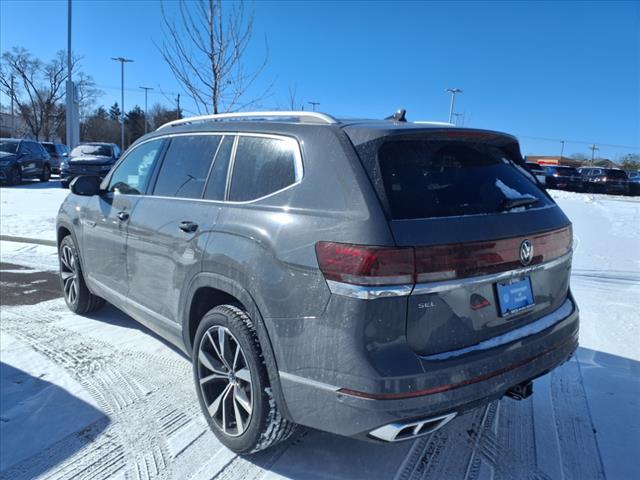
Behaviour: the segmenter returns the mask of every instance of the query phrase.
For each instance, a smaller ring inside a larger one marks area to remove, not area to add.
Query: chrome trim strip
[[[339,390],[339,387],[324,383],[313,380],[290,373],[282,371],[278,371],[279,375],[281,379],[285,379],[294,382],[303,384],[314,387],[320,389],[335,392]]]
[[[545,316],[528,324],[495,337],[490,338],[479,343],[468,347],[436,354],[420,356],[422,360],[443,360],[461,356],[470,353],[497,347],[519,340],[538,333],[549,328],[566,319],[575,310],[573,302],[568,297],[563,304],[557,309]]]
[[[457,416],[457,411],[449,414],[421,420],[417,421],[399,422],[385,425],[374,430],[369,433],[371,436],[387,442],[394,442],[414,439],[423,435],[435,432],[444,426]],[[414,428],[412,434],[397,438],[401,431],[410,427]],[[427,428],[423,430],[423,426],[435,422],[434,426]]]
[[[492,283],[507,280],[536,272],[550,269],[560,265],[570,260],[572,255],[572,251],[562,256],[548,262],[513,270],[486,275],[446,281],[424,283],[416,284],[411,295],[419,295],[437,293],[485,283]]]
[[[414,285],[409,284],[386,286],[366,286],[349,284],[331,280],[326,280],[330,290],[333,294],[366,300],[370,300],[379,298],[394,297],[400,297],[410,295]]]
[[[315,120],[315,123],[336,124],[337,120],[329,115],[318,112],[298,111],[264,111],[260,112],[241,112],[217,114],[195,116],[176,120],[168,122],[155,129],[160,130],[169,127],[179,125],[189,124],[194,122],[223,120],[232,119],[258,119],[281,118],[298,118],[300,122],[305,119],[308,120]]]

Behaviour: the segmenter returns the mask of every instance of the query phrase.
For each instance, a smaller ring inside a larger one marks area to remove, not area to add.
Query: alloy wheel
[[[214,326],[205,332],[201,340],[198,351],[198,378],[202,395],[209,414],[219,429],[225,434],[231,436],[239,436],[246,430],[251,419],[253,408],[252,382],[251,373],[244,353],[237,339],[225,326]]]
[[[66,300],[71,304],[73,304],[77,301],[79,288],[78,281],[78,274],[75,256],[70,246],[64,244],[60,252],[61,268],[61,275],[63,283],[63,289]]]

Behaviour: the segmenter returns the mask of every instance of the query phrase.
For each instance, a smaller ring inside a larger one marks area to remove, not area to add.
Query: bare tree
[[[17,108],[18,113],[28,127],[31,134],[37,139],[49,140],[58,131],[65,118],[65,109],[60,107],[66,94],[65,85],[67,79],[66,60],[66,55],[65,51],[59,51],[50,62],[45,63],[34,57],[24,48],[14,47],[11,51],[3,52],[0,67],[0,90],[11,99],[12,98]],[[91,77],[81,72],[77,72],[76,77],[79,90],[81,108],[91,104],[100,92],[96,88]],[[73,66],[77,66],[80,58],[74,57],[72,61]]]
[[[177,4],[178,12],[176,19],[165,10],[164,3],[161,2],[164,39],[161,45],[155,44],[168,65],[188,96],[192,98],[199,113],[221,113],[246,108],[259,102],[266,97],[269,89],[251,99],[245,99],[248,90],[265,68],[268,58],[268,48],[265,41],[266,54],[263,61],[255,70],[247,71],[243,63],[243,57],[249,44],[253,31],[253,13],[245,11],[244,2],[224,3],[229,10],[223,14],[223,0],[179,0]]]
[[[289,86],[288,91],[288,105],[289,109],[293,111],[301,109],[303,110],[302,101],[297,98],[297,87],[295,84],[293,87]]]

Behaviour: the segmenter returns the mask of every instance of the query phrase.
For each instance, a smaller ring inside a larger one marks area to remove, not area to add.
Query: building
[[[566,166],[579,167],[585,163],[582,161],[563,156],[548,156],[528,155],[526,157],[526,161],[536,163],[540,165],[562,165]]]

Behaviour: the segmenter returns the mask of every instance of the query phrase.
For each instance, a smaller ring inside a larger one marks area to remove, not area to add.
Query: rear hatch
[[[569,284],[571,240],[570,222],[527,169],[522,159],[516,138],[493,132],[464,129],[419,129],[414,127],[371,130],[355,126],[344,128],[355,147],[386,213],[391,231],[398,247],[413,247],[415,254],[415,286],[407,301],[407,340],[417,353],[427,356],[471,346],[531,322],[560,307],[566,298]]]

